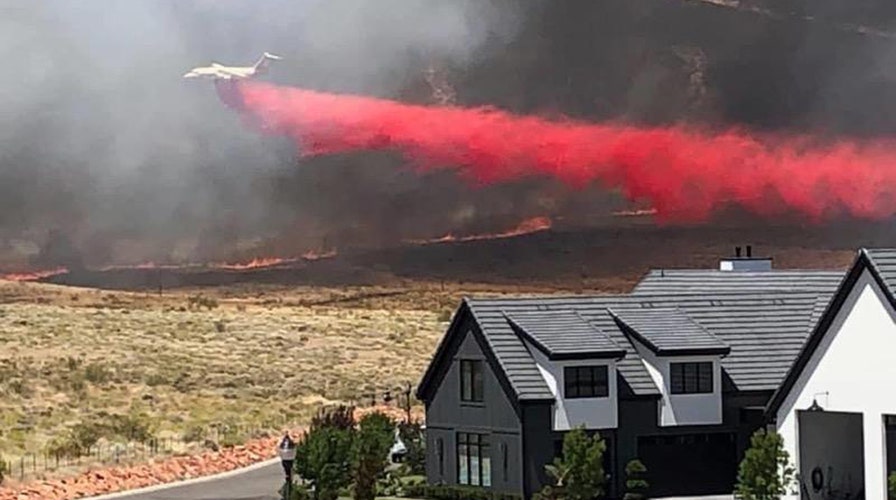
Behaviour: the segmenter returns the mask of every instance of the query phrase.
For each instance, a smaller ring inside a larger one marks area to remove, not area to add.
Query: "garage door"
[[[650,496],[729,494],[733,491],[737,472],[736,435],[725,433],[714,433],[639,437],[638,442],[638,456],[647,469],[647,479],[650,485]]]

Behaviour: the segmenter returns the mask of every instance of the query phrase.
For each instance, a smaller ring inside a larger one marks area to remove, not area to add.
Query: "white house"
[[[893,304],[896,287],[896,250],[867,250],[863,249],[816,325],[780,387],[769,402],[766,413],[773,428],[781,434],[799,475],[797,490],[789,498],[813,499],[830,498],[863,498],[881,500],[887,499],[887,476],[896,466],[896,425],[896,309]]]

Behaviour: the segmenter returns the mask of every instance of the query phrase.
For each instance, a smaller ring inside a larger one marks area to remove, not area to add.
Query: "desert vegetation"
[[[143,293],[116,292],[0,281],[0,454],[15,467],[25,457],[91,455],[103,458],[96,450],[108,446],[157,446],[160,439],[178,451],[194,447],[215,447],[236,443],[264,430],[279,431],[287,422],[302,423],[322,404],[357,401],[368,395],[382,396],[383,390],[416,384],[461,297],[459,286],[416,284],[386,288],[276,288],[252,286]],[[477,287],[464,285],[464,292],[475,291]],[[530,290],[512,289],[504,292],[520,293]]]

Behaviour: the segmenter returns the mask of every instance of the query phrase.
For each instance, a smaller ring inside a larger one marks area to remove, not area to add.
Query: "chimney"
[[[740,246],[735,247],[735,256],[732,258],[721,259],[719,267],[719,271],[748,271],[752,272],[765,271],[772,271],[772,258],[753,257],[752,249],[752,245],[745,245],[746,255],[742,256]]]

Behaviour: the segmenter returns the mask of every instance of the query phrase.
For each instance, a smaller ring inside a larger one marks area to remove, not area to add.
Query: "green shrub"
[[[311,500],[312,496],[310,491],[301,484],[292,483],[288,500]],[[285,482],[278,491],[278,498],[284,498],[285,489],[287,488]]]
[[[888,483],[888,500],[896,500],[896,472],[890,472],[887,483]]]
[[[336,500],[340,489],[351,484],[352,444],[354,431],[336,427],[320,426],[311,429],[306,433],[297,445],[294,469],[297,475],[309,483],[312,489],[312,496],[314,500]]]
[[[603,466],[603,457],[606,447],[606,443],[597,432],[593,437],[589,437],[582,426],[565,433],[563,444],[562,457],[556,457],[553,463],[546,466],[546,470],[551,478],[552,484],[547,485],[532,497],[536,500],[548,500],[558,498],[562,498],[566,500],[589,500],[603,496],[605,492],[604,488],[607,478]]]
[[[649,485],[644,476],[646,472],[646,468],[640,460],[635,459],[628,462],[625,467],[626,479],[626,492],[622,500],[644,500],[647,498],[646,493]]]
[[[388,416],[380,412],[372,412],[361,418],[354,439],[353,455],[354,495],[354,500],[375,500],[377,480],[381,479],[388,464],[388,454],[393,442],[395,424]]]
[[[783,447],[783,438],[775,432],[767,432],[763,429],[758,429],[751,438],[751,447],[747,450],[739,468],[735,493],[737,498],[744,500],[776,500],[786,493],[793,480],[795,471],[789,460],[789,455]]]
[[[407,453],[405,456],[405,463],[410,467],[410,474],[415,475],[421,475],[425,474],[425,462],[426,458],[425,451],[425,435],[421,424],[417,421],[408,423],[404,422],[399,424],[399,434],[400,438],[407,448]]]
[[[488,489],[468,486],[430,485],[423,484],[419,485],[408,485],[405,489],[405,496],[412,498],[425,498],[435,500],[522,500],[522,496],[508,493],[504,493]]]
[[[2,485],[6,477],[10,472],[10,467],[7,461],[0,455],[0,485]]]

